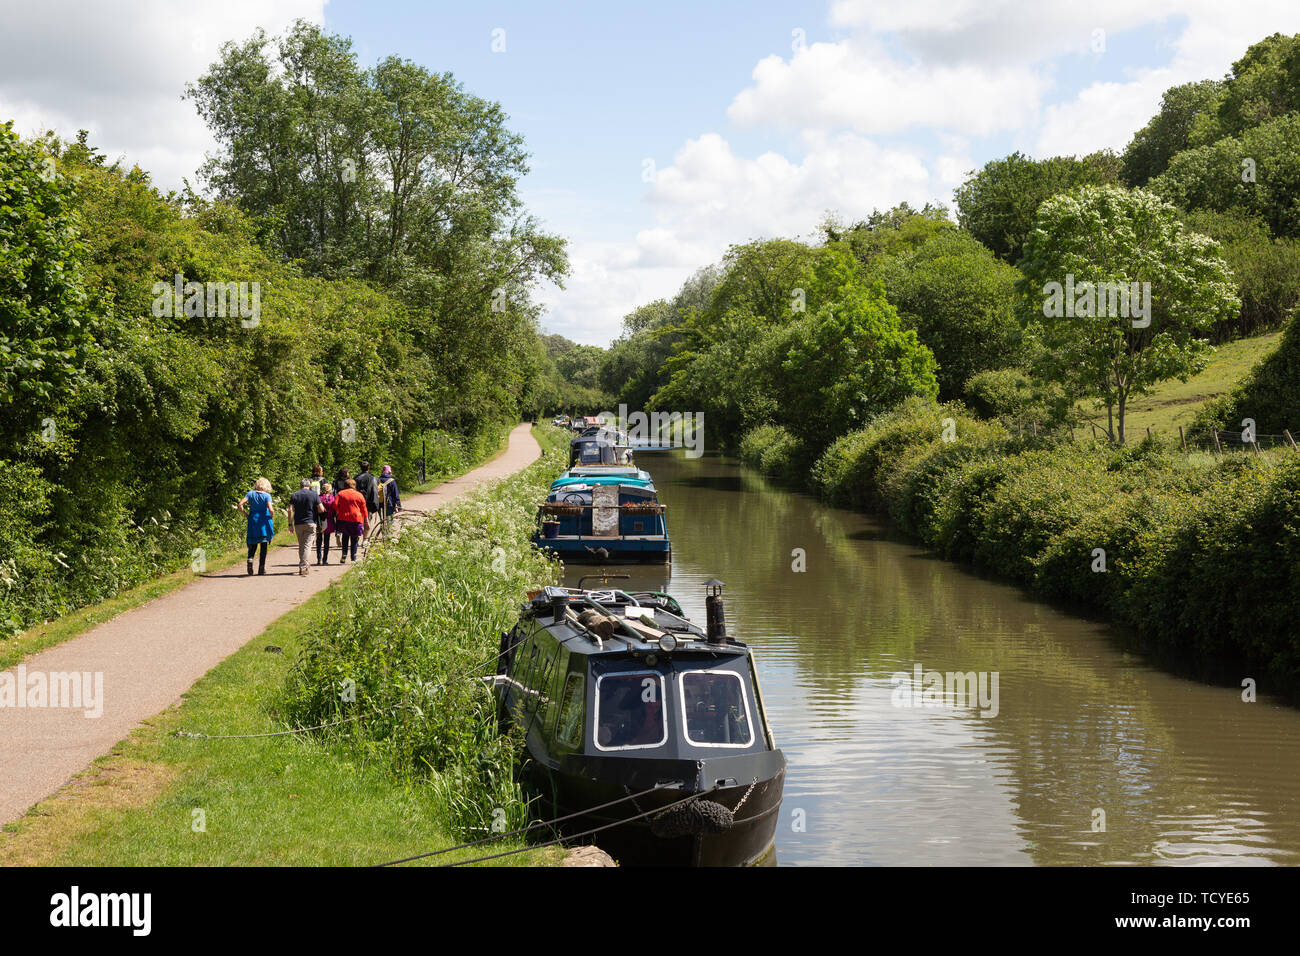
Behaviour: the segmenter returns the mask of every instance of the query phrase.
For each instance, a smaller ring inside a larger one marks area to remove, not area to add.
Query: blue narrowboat
[[[539,547],[553,552],[567,563],[593,562],[666,563],[671,560],[671,546],[666,527],[665,507],[658,501],[657,493],[649,474],[632,466],[606,465],[579,465],[563,473],[552,485],[538,513],[538,528],[533,542]]]

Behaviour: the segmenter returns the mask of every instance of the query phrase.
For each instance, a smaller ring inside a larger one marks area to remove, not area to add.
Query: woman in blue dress
[[[272,501],[272,486],[266,478],[260,476],[252,489],[237,504],[237,509],[247,517],[247,528],[246,541],[248,549],[246,570],[248,575],[253,575],[253,557],[260,545],[260,553],[258,575],[265,575],[265,568],[268,544],[274,536]]]

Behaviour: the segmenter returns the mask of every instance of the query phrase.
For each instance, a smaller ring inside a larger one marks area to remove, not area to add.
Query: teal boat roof
[[[653,483],[648,473],[642,471],[635,474],[609,474],[591,473],[573,474],[566,472],[552,483],[551,489],[579,484],[586,485],[615,485],[622,484],[653,489]]]

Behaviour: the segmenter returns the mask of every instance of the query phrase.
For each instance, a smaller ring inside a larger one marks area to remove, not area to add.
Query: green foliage
[[[1037,161],[1017,152],[1003,159],[990,161],[955,191],[959,224],[1000,258],[1015,265],[1022,257],[1022,247],[1034,225],[1039,206],[1054,196],[1081,185],[1114,183],[1119,175],[1112,153],[1095,153],[1081,159],[1073,157],[1055,157]]]
[[[1210,236],[1220,243],[1223,257],[1235,279],[1241,310],[1235,317],[1215,324],[1211,329],[1211,338],[1217,343],[1282,328],[1300,303],[1300,239],[1272,239],[1261,220],[1236,212],[1221,213],[1202,210],[1188,214],[1185,219],[1189,229]]]
[[[79,143],[41,142],[58,164],[62,200],[82,231],[74,258],[60,266],[66,281],[76,280],[94,311],[91,346],[79,350],[77,387],[29,405],[8,425],[18,436],[5,444],[3,468],[24,478],[21,494],[0,497],[0,521],[12,529],[0,579],[0,627],[8,634],[192,563],[196,548],[213,554],[243,537],[231,504],[262,474],[280,491],[289,491],[314,463],[355,468],[360,458],[392,464],[404,488],[413,485],[421,437],[428,434],[437,453],[441,436],[453,436],[462,453],[499,442],[501,422],[516,420],[528,370],[510,361],[514,349],[536,338],[525,323],[513,346],[489,337],[480,343],[432,338],[420,316],[392,294],[359,280],[306,277],[257,246],[253,221],[229,204],[192,201],[187,209],[153,189],[143,173],[106,164],[83,140]],[[261,314],[255,327],[245,327],[236,315],[154,314],[178,273],[188,282],[258,282]],[[75,344],[78,334],[51,321],[51,328]],[[356,432],[353,441],[343,437],[349,419]],[[24,169],[30,155],[12,160]]]
[[[91,315],[83,286],[72,209],[74,190],[66,175],[57,169],[56,161],[32,145],[21,143],[8,122],[0,125],[0,385],[0,441],[6,448],[35,423],[51,415],[80,377],[93,344]]]
[[[905,327],[915,329],[921,342],[931,350],[938,364],[937,375],[941,398],[962,397],[965,382],[978,371],[1015,365],[1020,353],[1020,331],[1015,312],[1018,271],[997,259],[973,237],[951,229],[911,252],[878,260],[872,272],[883,280],[889,302],[897,308]]]
[[[1125,411],[1130,394],[1143,394],[1159,381],[1176,377],[1182,380],[1204,367],[1208,346],[1197,335],[1216,323],[1229,320],[1239,309],[1228,270],[1213,240],[1185,230],[1175,210],[1148,191],[1086,185],[1043,203],[1026,243],[1021,287],[1025,320],[1038,347],[1034,363],[1043,377],[1062,383],[1070,391],[1095,398],[1107,407],[1112,439],[1125,442]],[[1108,285],[1138,292],[1149,286],[1149,299],[1143,291],[1145,314],[1139,315],[1137,296],[1108,297],[1099,290]],[[1084,300],[1085,289],[1095,296],[1095,301]],[[1063,301],[1068,296],[1079,296],[1073,304]]]
[[[932,240],[956,232],[956,226],[948,217],[948,209],[942,205],[933,206],[928,203],[919,211],[912,208],[906,202],[883,212],[876,210],[865,220],[846,227],[830,218],[822,224],[822,231],[828,244],[840,244],[845,245],[856,260],[867,266],[882,256],[900,255],[917,250]]]
[[[746,432],[739,443],[737,454],[740,459],[764,474],[791,484],[801,483],[806,477],[810,463],[803,442],[782,426],[768,424],[757,426]]]
[[[1164,172],[1151,181],[1150,188],[1168,201],[1186,210],[1234,211],[1263,220],[1274,237],[1300,238],[1300,114],[1292,113],[1244,130],[1237,136],[1226,136],[1209,144],[1185,150],[1175,155]]]
[[[1068,442],[1016,441],[998,425],[970,419],[961,408],[911,400],[833,444],[812,469],[813,484],[831,501],[888,514],[903,529],[943,555],[1017,581],[1044,595],[1075,601],[1115,614],[1151,644],[1191,657],[1226,655],[1252,660],[1293,689],[1300,686],[1300,646],[1294,626],[1300,600],[1300,457],[1289,451],[1267,456],[1230,456],[1205,468],[1149,439],[1123,449]],[[944,441],[944,418],[951,419],[953,441]]]
[[[984,418],[1001,420],[1006,427],[1014,429],[1019,425],[1028,429],[1035,422],[1040,428],[1049,429],[1075,424],[1074,402],[1061,384],[1037,379],[1021,368],[1005,368],[985,371],[974,375],[965,383],[964,398],[974,412]]]
[[[1212,117],[1216,111],[1223,86],[1219,81],[1205,80],[1172,87],[1163,94],[1160,110],[1145,127],[1137,132],[1122,155],[1122,180],[1131,187],[1145,186],[1151,178],[1164,172],[1172,156],[1189,147],[1194,125],[1201,117]]]
[[[449,510],[436,512],[404,531],[395,543],[376,553],[333,590],[321,630],[309,640],[286,681],[284,704],[289,720],[302,727],[349,720],[325,733],[351,744],[363,759],[380,763],[396,776],[426,782],[450,811],[446,826],[468,837],[492,826],[499,807],[510,829],[527,823],[527,798],[513,776],[520,740],[498,733],[495,700],[479,679],[497,651],[500,632],[512,628],[525,590],[555,582],[557,567],[530,545],[537,501],[565,460],[556,441],[537,463]]]
[[[1252,418],[1260,434],[1280,434],[1286,428],[1295,436],[1300,436],[1300,321],[1292,317],[1277,348],[1262,360],[1228,395],[1206,406],[1198,417],[1197,424],[1201,426],[1223,427],[1239,427],[1243,419]]]

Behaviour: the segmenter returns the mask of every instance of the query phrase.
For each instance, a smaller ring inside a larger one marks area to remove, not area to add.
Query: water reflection
[[[778,489],[728,459],[661,454],[642,456],[669,510],[674,566],[618,568],[633,575],[625,588],[670,590],[694,619],[704,621],[703,581],[715,576],[725,581],[729,630],[754,646],[770,720],[790,766],[776,846],[780,863],[923,865],[1296,863],[1300,850],[1300,711],[1275,702],[1243,703],[1237,690],[1195,683],[1158,671],[1119,649],[1102,624],[1066,615],[998,582],[981,579],[899,540],[868,516],[826,508],[809,497]],[[917,665],[940,672],[997,672],[1000,712],[980,718],[974,710],[894,707],[894,675]],[[801,548],[807,571],[791,571]],[[592,569],[572,569],[570,582]]]

